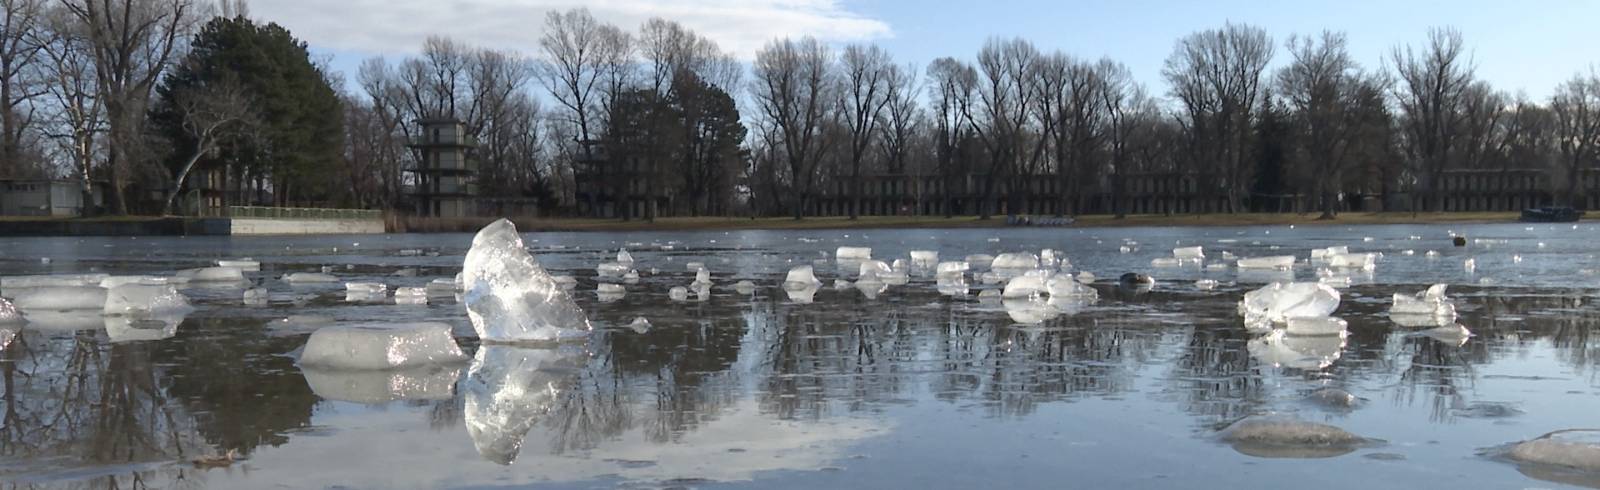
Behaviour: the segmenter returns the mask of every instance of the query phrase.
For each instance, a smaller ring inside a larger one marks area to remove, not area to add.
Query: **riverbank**
[[[654,221],[568,218],[511,218],[522,231],[651,231],[862,229],[873,228],[886,229],[926,228],[949,229],[976,228],[1007,228],[1006,218],[1000,215],[984,221],[972,216],[951,217],[889,217],[871,216],[852,220],[847,217],[821,217],[796,220],[789,218],[729,218],[721,217],[661,218]],[[1291,214],[1269,213],[1161,215],[1130,215],[1120,219],[1107,215],[1082,216],[1072,225],[1064,228],[1154,226],[1164,226],[1347,225],[1516,222],[1521,214],[1514,212],[1475,212],[1467,213],[1346,213],[1333,220],[1317,220],[1318,214]],[[411,218],[401,223],[391,222],[392,232],[474,232],[495,218],[463,219],[423,219]]]
[[[392,233],[475,232],[496,218],[437,219],[433,218],[391,218],[385,223],[375,222],[345,223],[339,221],[153,217],[130,217],[46,218],[0,217],[0,236],[118,236],[376,233],[386,227]],[[853,220],[847,217],[779,218],[738,218],[716,217],[661,218],[654,221],[577,218],[511,218],[522,231],[612,232],[635,231],[882,229],[926,229],[1008,228],[1005,215],[984,220],[973,216],[944,217],[866,216]],[[1470,213],[1346,213],[1333,220],[1317,220],[1317,214],[1240,213],[1236,214],[1130,215],[1120,219],[1107,215],[1080,216],[1074,225],[1062,228],[1293,225],[1298,226],[1516,222],[1520,215],[1514,212],[1478,212]]]

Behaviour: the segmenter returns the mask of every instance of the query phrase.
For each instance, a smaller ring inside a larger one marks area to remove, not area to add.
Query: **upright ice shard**
[[[910,252],[911,262],[912,267],[922,270],[932,269],[938,265],[939,252],[935,251],[916,250]]]
[[[501,219],[485,227],[474,237],[471,248],[465,256],[463,278],[467,291],[464,297],[470,320],[480,339],[487,341],[509,342],[526,341],[550,341],[586,336],[592,328],[585,314],[555,280],[527,251],[515,227],[509,220]]]

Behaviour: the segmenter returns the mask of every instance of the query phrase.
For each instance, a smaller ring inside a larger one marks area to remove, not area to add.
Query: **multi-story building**
[[[476,207],[478,163],[468,155],[476,146],[475,138],[468,134],[460,121],[453,119],[426,119],[417,122],[421,129],[420,135],[414,137],[409,146],[418,152],[417,164],[407,170],[411,175],[411,193],[417,215],[432,217],[469,217],[478,214]]]

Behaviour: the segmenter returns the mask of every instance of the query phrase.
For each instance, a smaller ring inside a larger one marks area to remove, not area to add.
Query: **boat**
[[[1570,207],[1540,207],[1524,209],[1521,215],[1521,221],[1526,222],[1539,222],[1546,223],[1569,222],[1577,222],[1585,213]]]

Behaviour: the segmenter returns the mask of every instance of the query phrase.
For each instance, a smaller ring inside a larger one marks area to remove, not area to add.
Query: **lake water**
[[[160,274],[245,256],[261,261],[263,271],[247,275],[273,295],[269,306],[244,306],[239,288],[184,290],[198,308],[165,340],[114,341],[97,315],[22,326],[0,354],[5,423],[0,430],[0,479],[7,487],[430,488],[548,487],[553,488],[761,487],[772,488],[1456,488],[1600,487],[1595,475],[1510,464],[1479,452],[1560,429],[1600,427],[1600,344],[1595,345],[1599,232],[1592,225],[1502,225],[1076,229],[760,231],[644,233],[528,233],[524,238],[547,269],[579,279],[573,295],[597,326],[588,342],[549,348],[479,346],[462,306],[448,296],[420,305],[347,301],[342,284],[291,286],[276,277],[330,267],[341,280],[419,286],[460,272],[470,234],[276,238],[0,238],[0,275],[71,273]],[[843,246],[872,246],[874,258],[894,259],[914,250],[939,250],[943,259],[1053,248],[1099,279],[1100,300],[1028,326],[1015,321],[1023,313],[977,301],[978,284],[966,298],[944,297],[926,277],[868,299],[860,290],[833,290],[834,269],[818,269],[826,285],[808,305],[793,301],[777,286],[790,266],[811,264]],[[1338,245],[1384,254],[1371,274],[1352,274],[1336,316],[1349,321],[1349,337],[1290,347],[1318,355],[1309,361],[1252,341],[1234,308],[1244,293],[1270,281],[1319,278],[1303,263],[1290,273],[1151,267],[1151,260],[1191,244],[1204,246],[1209,257],[1293,254],[1304,262],[1310,249]],[[416,371],[355,374],[302,371],[294,357],[312,330],[329,322],[448,322],[465,353],[504,371],[529,358],[544,362],[539,370],[510,374],[545,390],[471,395],[474,363]],[[1335,455],[1253,451],[1218,442],[1216,430],[1242,417],[1267,411],[1333,425],[1377,442]],[[1464,343],[1396,325],[1386,314],[1392,292],[1412,292],[1447,282],[1470,336]],[[644,276],[619,302],[597,301],[595,266],[626,245]],[[672,302],[666,291],[695,279],[686,263],[704,262],[717,284],[707,302]],[[1332,407],[1307,398],[1323,388],[1340,388],[1362,399],[1353,407]],[[1119,289],[1115,278],[1128,271],[1147,272],[1159,281],[1149,293]],[[231,451],[238,456],[230,465],[193,464]],[[741,279],[762,286],[751,296],[730,288]],[[638,316],[650,320],[647,332],[626,328]],[[1213,291],[1194,287],[1202,277],[1221,282]],[[1452,232],[1469,237],[1466,248],[1451,245]]]

